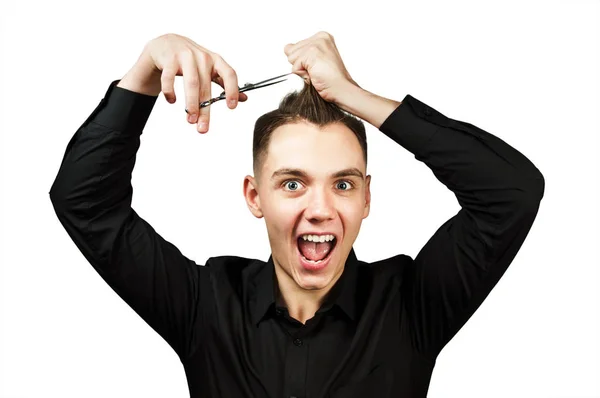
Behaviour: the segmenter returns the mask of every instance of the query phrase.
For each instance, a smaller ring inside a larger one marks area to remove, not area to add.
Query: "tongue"
[[[332,242],[322,242],[324,243],[316,242],[306,241],[301,238],[298,241],[299,249],[302,255],[306,258],[313,261],[317,261],[325,258],[331,249],[332,245]]]

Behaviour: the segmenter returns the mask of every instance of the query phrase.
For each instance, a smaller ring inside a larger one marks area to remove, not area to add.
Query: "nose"
[[[305,218],[310,221],[316,222],[333,219],[335,214],[335,211],[333,194],[325,188],[313,188],[308,196],[308,203],[305,212]]]

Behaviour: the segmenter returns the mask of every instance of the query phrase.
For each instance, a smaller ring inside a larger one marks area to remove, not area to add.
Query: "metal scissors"
[[[247,83],[243,86],[238,88],[240,93],[260,88],[279,83],[286,80],[289,75],[294,73],[288,73],[283,75],[282,75],[265,80],[255,83]],[[213,103],[226,98],[224,90],[219,96],[200,103],[200,108],[203,108],[209,106]],[[185,112],[189,113],[186,107]]]

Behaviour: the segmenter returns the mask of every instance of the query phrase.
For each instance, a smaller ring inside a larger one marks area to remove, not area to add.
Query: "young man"
[[[103,100],[71,139],[50,195],[60,221],[83,254],[105,281],[176,350],[185,368],[191,397],[425,397],[437,355],[482,303],[513,260],[532,226],[544,191],[544,177],[525,156],[495,136],[472,125],[449,118],[409,95],[400,103],[365,91],[349,76],[330,34],[323,32],[284,48],[293,71],[307,81],[303,91],[286,96],[278,109],[258,118],[254,133],[254,175],[244,179],[245,198],[252,215],[265,218],[272,254],[267,262],[232,256],[211,257],[203,267],[184,257],[176,247],[165,240],[131,208],[132,189],[130,181],[141,134],[158,95],[162,91],[169,102],[174,103],[173,77],[183,75],[189,123],[197,123],[198,132],[207,133],[210,107],[199,109],[199,103],[210,98],[211,80],[225,88],[230,109],[248,98],[238,92],[236,73],[220,56],[181,36],[169,34],[149,41],[136,64],[122,79],[111,84]],[[370,264],[357,260],[352,246],[370,206],[370,176],[366,175],[367,150],[364,125],[352,115],[367,121],[426,164],[443,184],[453,191],[463,209],[439,228],[415,259],[402,254]]]

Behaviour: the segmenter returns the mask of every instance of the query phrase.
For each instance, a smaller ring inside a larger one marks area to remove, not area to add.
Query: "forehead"
[[[280,168],[300,168],[313,175],[326,174],[347,168],[355,167],[364,172],[366,167],[361,147],[357,138],[352,130],[340,123],[331,124],[324,127],[319,127],[307,122],[302,121],[297,123],[283,125],[274,130],[270,139],[266,158],[263,166],[266,175],[270,177],[272,173]]]

